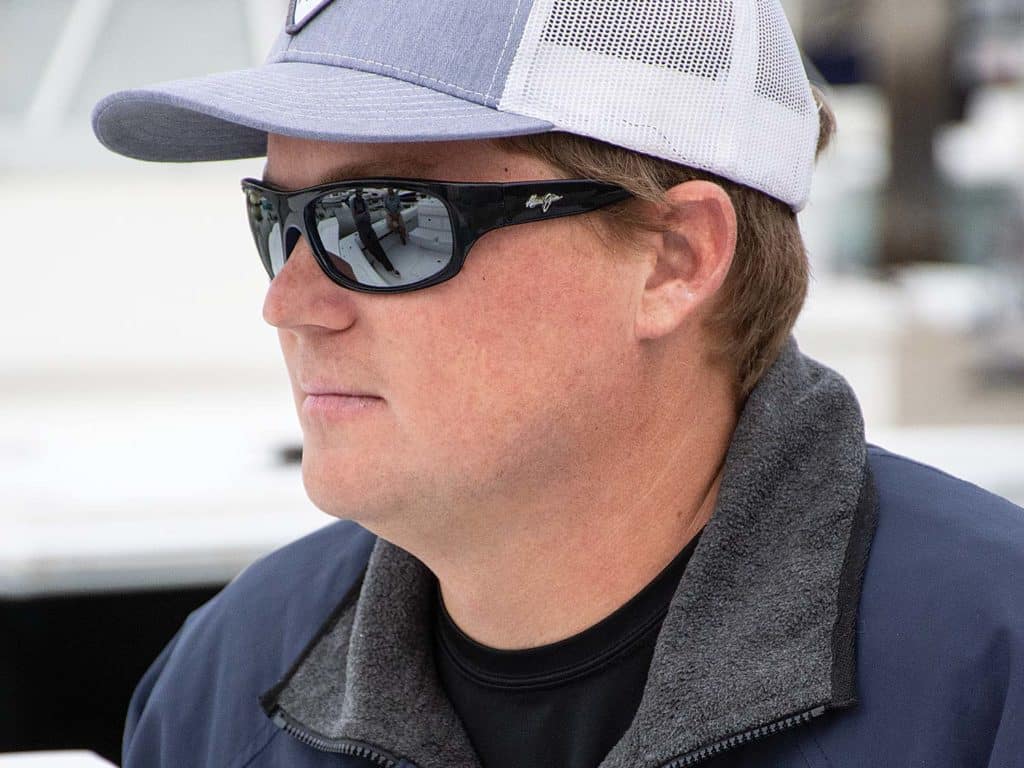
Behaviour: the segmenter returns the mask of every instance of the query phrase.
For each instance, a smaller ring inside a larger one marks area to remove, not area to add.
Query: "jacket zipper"
[[[397,768],[400,761],[397,757],[376,749],[362,742],[348,739],[324,739],[312,735],[299,724],[279,708],[275,708],[270,715],[274,724],[301,742],[320,751],[347,754],[369,760],[385,768]],[[407,762],[411,768],[416,768]]]
[[[807,722],[825,713],[826,706],[819,706],[751,730],[740,733],[677,757],[662,765],[661,768],[688,768],[723,752]],[[270,713],[274,724],[300,741],[321,751],[348,754],[369,760],[385,768],[398,768],[399,759],[362,742],[348,739],[323,739],[310,734],[278,707]],[[414,768],[409,761],[405,764]]]
[[[734,735],[722,740],[677,757],[665,764],[660,768],[682,768],[695,765],[723,752],[807,722],[823,714],[826,710],[825,705],[816,707],[754,729]]]

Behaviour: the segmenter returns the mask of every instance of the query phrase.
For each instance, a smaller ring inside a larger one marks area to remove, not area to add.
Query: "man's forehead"
[[[412,178],[458,182],[486,181],[493,182],[508,180],[518,175],[522,178],[549,178],[560,175],[538,158],[511,151],[492,139],[388,143],[336,143],[299,139],[273,134],[268,139],[267,159],[263,174],[264,182],[282,189],[299,189],[316,185],[352,179],[383,177]]]
[[[363,159],[340,162],[326,158],[308,171],[303,171],[301,180],[297,179],[295,169],[273,167],[269,156],[263,170],[263,181],[274,186],[285,188],[292,186],[311,186],[352,179],[386,176],[427,178],[431,178],[438,172],[438,163],[420,157],[410,156],[388,156],[384,157]]]
[[[305,139],[270,133],[267,142],[267,158],[263,174],[263,181],[282,188],[300,188],[342,180],[386,176],[413,178],[449,179],[465,170],[466,163],[477,164],[484,162],[489,165],[500,154],[493,142],[485,140],[464,141],[350,143],[339,143]]]

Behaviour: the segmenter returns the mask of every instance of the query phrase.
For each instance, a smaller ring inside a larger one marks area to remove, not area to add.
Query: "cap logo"
[[[293,35],[300,31],[315,15],[332,2],[332,0],[290,0],[289,11],[286,24],[286,32]]]
[[[542,197],[535,194],[530,197],[526,204],[526,208],[530,209],[534,209],[541,206],[544,213],[548,212],[553,203],[563,199],[563,197],[550,193]]]

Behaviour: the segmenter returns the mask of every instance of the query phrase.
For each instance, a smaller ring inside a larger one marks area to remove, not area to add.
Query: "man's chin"
[[[347,477],[338,476],[342,473],[334,472],[331,476],[324,473],[326,468],[315,458],[310,456],[310,450],[305,448],[302,463],[302,474],[303,484],[307,495],[313,504],[323,511],[334,516],[345,517],[341,512],[350,508],[354,499],[365,495],[366,490],[353,487],[353,480]]]
[[[318,451],[304,451],[302,466],[303,483],[307,496],[316,507],[328,515],[339,519],[352,520],[361,524],[371,523],[382,516],[381,509],[388,506],[384,497],[389,495],[383,486],[384,478],[377,472],[356,466],[344,467],[326,457],[322,461]]]

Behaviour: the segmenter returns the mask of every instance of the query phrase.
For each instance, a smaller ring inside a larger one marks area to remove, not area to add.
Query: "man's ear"
[[[737,235],[736,212],[728,195],[721,186],[705,181],[690,181],[678,185],[667,191],[664,203],[661,207],[663,225],[667,227],[654,242],[653,255],[648,260],[649,270],[637,311],[635,332],[637,338],[657,338],[670,334],[689,319],[715,295],[728,273],[735,251]]]

